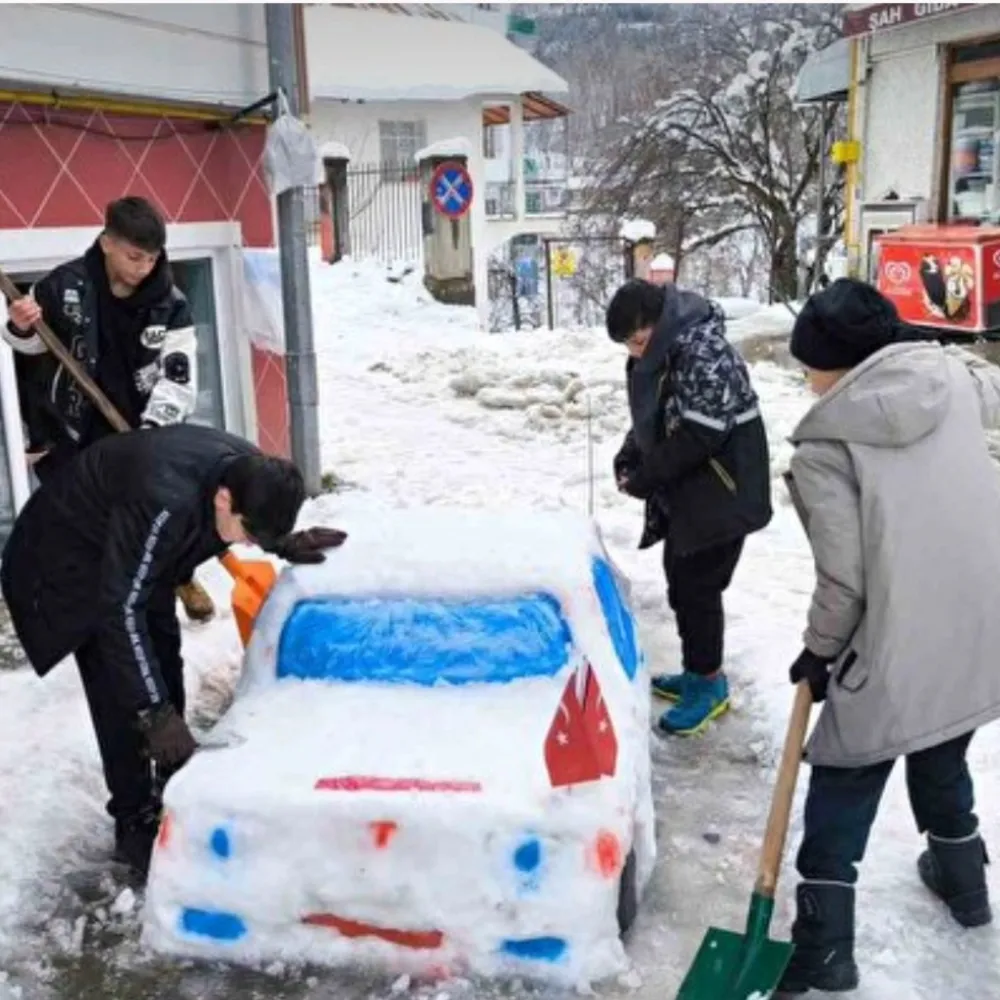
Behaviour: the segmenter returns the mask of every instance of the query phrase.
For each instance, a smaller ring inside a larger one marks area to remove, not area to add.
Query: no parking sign
[[[430,196],[436,210],[449,218],[456,220],[465,215],[470,208],[473,196],[473,185],[471,177],[465,165],[457,161],[448,161],[438,165],[433,172],[430,183]]]

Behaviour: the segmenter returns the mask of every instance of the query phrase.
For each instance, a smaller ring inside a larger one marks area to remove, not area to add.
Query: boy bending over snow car
[[[290,562],[322,562],[324,549],[341,544],[347,536],[333,529],[292,530],[306,495],[301,472],[289,461],[265,455],[247,441],[212,428],[181,424],[105,437],[77,455],[39,487],[19,514],[0,560],[0,585],[19,639],[35,671],[42,677],[67,656],[75,655],[91,713],[109,792],[108,812],[115,820],[115,857],[145,878],[159,822],[161,803],[157,789],[189,760],[198,747],[184,720],[184,678],[174,588],[204,562],[237,543],[254,543]]]
[[[765,527],[771,519],[769,454],[763,422],[744,359],[726,339],[725,318],[719,306],[691,292],[634,278],[618,289],[608,307],[606,321],[610,339],[627,347],[626,379],[632,426],[613,464],[619,490],[645,502],[645,528],[638,547],[647,548],[662,540],[668,599],[682,644],[682,673],[653,678],[653,691],[676,705],[661,716],[659,727],[669,734],[694,735],[729,708],[728,682],[723,671],[724,596],[739,561],[746,536]]]
[[[805,679],[823,709],[806,750],[812,768],[798,858],[797,917],[791,931],[796,950],[776,996],[791,997],[815,989],[843,993],[857,988],[859,977],[853,953],[855,881],[883,790],[897,757],[904,756],[910,801],[918,829],[927,835],[927,848],[918,859],[919,876],[964,928],[991,922],[985,873],[986,849],[979,832],[966,753],[975,729],[1000,715],[1000,615],[1000,482],[981,428],[1000,426],[1000,371],[967,352],[909,338],[892,304],[869,285],[842,278],[807,301],[797,319],[789,345],[818,397],[793,434],[794,452],[788,481],[813,551],[817,576],[802,652],[790,671],[793,683]]]

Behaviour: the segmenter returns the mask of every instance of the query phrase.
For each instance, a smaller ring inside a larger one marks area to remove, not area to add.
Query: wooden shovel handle
[[[127,422],[88,374],[83,367],[43,320],[39,320],[34,326],[35,331],[46,347],[66,368],[88,397],[109,422],[115,430],[124,432],[132,429]],[[0,268],[0,290],[11,303],[22,297],[20,292],[6,274]]]
[[[767,898],[773,898],[776,890],[803,749],[813,700],[808,682],[802,681],[796,685],[796,692],[770,808],[760,859],[755,892]]]

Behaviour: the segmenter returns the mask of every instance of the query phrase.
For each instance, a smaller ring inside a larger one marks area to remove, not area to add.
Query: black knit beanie
[[[790,341],[790,353],[804,365],[817,371],[830,371],[853,368],[891,343],[907,339],[894,304],[869,284],[852,278],[842,278],[807,299],[795,322]]]

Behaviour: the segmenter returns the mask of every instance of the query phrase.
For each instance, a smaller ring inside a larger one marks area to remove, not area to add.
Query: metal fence
[[[524,214],[528,216],[540,216],[550,214],[562,214],[567,210],[569,203],[569,191],[565,180],[555,179],[526,180],[524,187]],[[487,218],[495,219],[512,219],[516,217],[516,183],[512,180],[505,181],[490,181],[486,183],[485,206]]]
[[[309,190],[306,197],[306,233],[311,245],[321,245],[324,213],[332,227],[332,239],[340,254],[361,258],[376,258],[386,263],[412,263],[421,260],[423,240],[422,213],[423,185],[415,167],[390,163],[349,164],[344,183],[335,187],[325,185]],[[345,205],[337,205],[338,196],[344,199]]]
[[[627,276],[625,242],[618,236],[590,234],[563,238],[517,237],[502,251],[494,255],[489,269],[490,329],[496,331],[531,328],[584,328],[602,325],[607,304],[615,290]]]
[[[388,263],[418,261],[422,255],[422,187],[418,173],[412,166],[387,163],[360,164],[348,166],[346,190],[349,230],[347,243],[353,257],[375,257]]]

